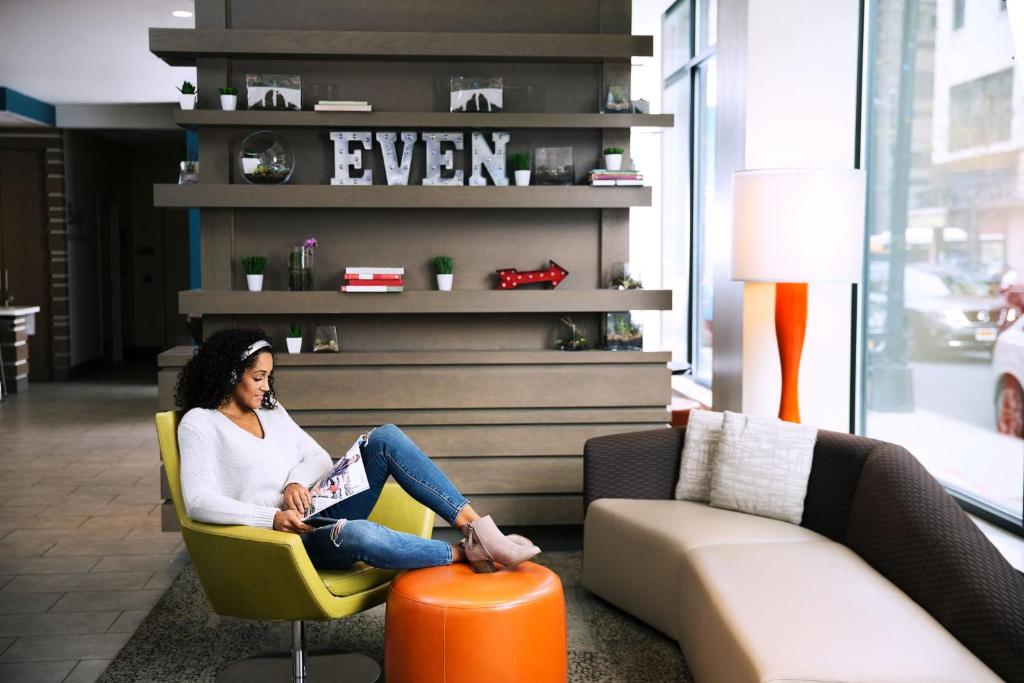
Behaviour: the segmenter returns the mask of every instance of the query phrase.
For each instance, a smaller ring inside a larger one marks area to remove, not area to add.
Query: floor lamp
[[[751,282],[770,282],[776,285],[775,325],[780,357],[782,386],[779,417],[790,422],[800,422],[798,390],[799,369],[807,321],[807,285],[812,282],[857,282],[861,280],[864,234],[865,176],[863,171],[854,169],[766,169],[739,171],[734,174],[733,205],[732,279]]]

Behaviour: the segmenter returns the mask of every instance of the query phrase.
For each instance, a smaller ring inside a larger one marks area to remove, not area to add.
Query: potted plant
[[[219,88],[221,105],[222,110],[227,111],[234,111],[237,107],[237,101],[238,89],[230,86],[229,86]]]
[[[557,349],[568,351],[580,351],[588,349],[587,339],[583,336],[582,331],[574,322],[571,318],[566,317],[561,319],[564,329],[561,337],[556,340]]]
[[[624,153],[624,149],[620,147],[608,147],[603,150],[605,169],[608,170],[620,170],[622,165],[622,158]]]
[[[179,97],[180,106],[182,110],[194,110],[196,105],[197,89],[190,81],[184,81],[182,85],[176,89],[178,89],[180,94]]]
[[[316,237],[310,237],[300,245],[294,247],[289,257],[289,290],[294,291],[311,291],[313,287],[313,262],[314,250],[318,245]]]
[[[258,292],[262,290],[264,272],[268,258],[261,256],[247,256],[242,258],[243,267],[246,273],[247,286],[249,291],[254,292]]]
[[[290,354],[297,354],[301,352],[302,344],[302,335],[300,326],[294,323],[290,325],[288,337],[286,339],[287,349]]]
[[[530,184],[531,166],[531,159],[529,154],[525,153],[516,153],[509,155],[508,160],[514,172],[515,186],[527,186]]]
[[[437,283],[439,291],[451,291],[453,283],[453,259],[449,256],[436,256],[433,260],[437,275]]]

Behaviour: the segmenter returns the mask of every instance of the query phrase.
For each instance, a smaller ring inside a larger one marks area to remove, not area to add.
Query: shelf
[[[356,294],[327,291],[302,292],[280,291],[255,292],[199,289],[179,292],[179,314],[229,315],[378,314],[447,314],[564,313],[642,310],[672,310],[672,290],[500,290],[408,291],[400,293],[362,293]]]
[[[651,206],[652,196],[650,187],[533,186],[526,187],[430,186],[415,185],[405,186],[372,185],[368,186],[294,185],[203,184],[154,184],[154,206],[168,208],[433,208],[451,209],[490,208],[582,208],[589,209],[641,207]]]
[[[339,353],[307,353],[291,354],[277,348],[276,366],[376,366],[415,365],[539,365],[632,364],[669,363],[672,352],[614,351],[597,350],[574,352],[555,350],[465,350],[443,351],[343,351]],[[159,354],[158,363],[160,367],[181,367],[195,354],[192,346],[177,346]]]
[[[174,110],[175,123],[182,126],[237,127],[257,128],[286,127],[332,128],[341,127],[404,129],[458,129],[481,128],[508,129],[552,128],[605,129],[626,129],[634,127],[673,127],[674,120],[673,114],[525,113],[460,113],[438,112],[356,112],[270,111]]]
[[[272,59],[394,59],[504,61],[529,61],[546,60],[595,63],[607,60],[628,60],[634,56],[653,56],[653,37],[623,34],[488,33],[368,31],[234,29],[183,29],[149,28],[150,51],[171,66],[193,66],[198,57],[214,57]]]

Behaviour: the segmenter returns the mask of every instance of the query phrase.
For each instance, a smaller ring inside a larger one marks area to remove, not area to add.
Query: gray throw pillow
[[[817,432],[816,428],[772,418],[748,416],[727,411],[724,418],[722,438],[712,462],[710,500],[712,506],[740,511],[799,524],[801,520]]]
[[[711,467],[715,452],[722,437],[723,413],[705,410],[691,410],[689,416],[684,438],[679,477],[675,491],[675,499],[708,502],[711,488]]]

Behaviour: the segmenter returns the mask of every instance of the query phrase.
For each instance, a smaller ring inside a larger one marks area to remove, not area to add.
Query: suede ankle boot
[[[475,572],[495,572],[495,561],[505,567],[512,567],[537,555],[541,550],[535,545],[521,545],[502,534],[489,515],[464,525],[462,530],[465,537],[462,543],[468,561]]]

